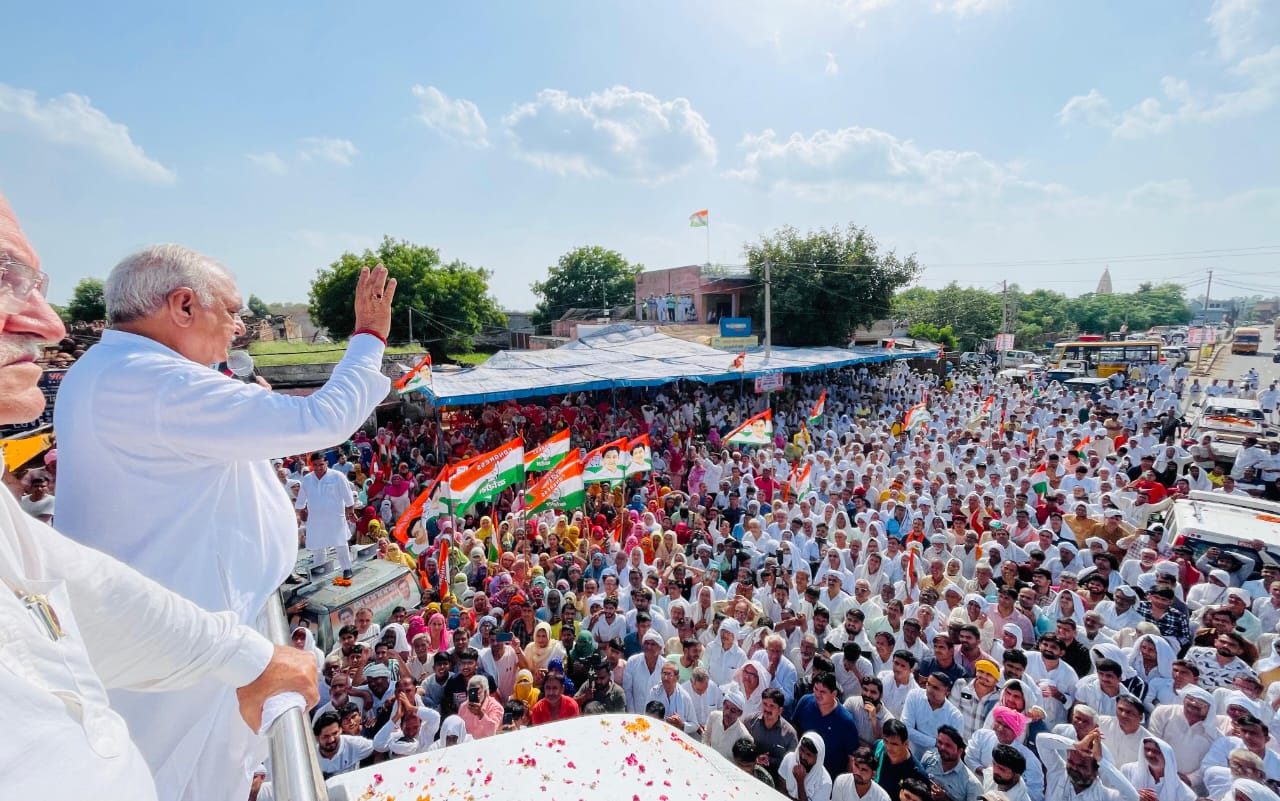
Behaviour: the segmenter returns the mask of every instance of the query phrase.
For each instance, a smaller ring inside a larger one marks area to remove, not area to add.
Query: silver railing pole
[[[272,786],[275,798],[281,801],[325,801],[329,798],[319,763],[318,750],[305,711],[292,709],[278,717],[268,731]],[[276,645],[288,645],[290,640],[282,604],[278,592],[270,595],[260,621],[260,628],[265,628],[264,634]]]

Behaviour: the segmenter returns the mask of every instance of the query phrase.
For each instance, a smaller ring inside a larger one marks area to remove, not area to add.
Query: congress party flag
[[[747,356],[746,352],[740,352],[735,358],[732,364],[732,369],[740,371],[744,370],[746,357]]]
[[[583,475],[583,464],[575,453],[563,459],[527,490],[524,497],[525,505],[525,514],[534,514],[547,508],[556,510],[577,509],[585,503],[586,496]]]
[[[709,226],[709,215],[708,210],[704,209],[704,210],[697,211],[690,215],[689,219],[691,227],[705,227]]]
[[[479,503],[492,501],[505,489],[524,480],[524,452],[522,439],[517,437],[498,448],[454,465],[449,481],[449,500],[454,512],[461,513]]]
[[[524,468],[526,472],[541,472],[549,470],[558,464],[570,453],[570,430],[566,428],[534,448],[525,451],[524,460]]]
[[[1046,493],[1049,487],[1049,477],[1045,465],[1041,464],[1037,469],[1030,477],[1030,481],[1032,489],[1037,495],[1042,496]]]
[[[818,424],[824,416],[825,412],[825,404],[827,393],[825,389],[809,414],[807,421],[807,425],[814,426]]]
[[[421,361],[397,380],[394,385],[396,392],[402,395],[411,392],[430,388],[432,377],[432,360],[429,353]]]
[[[725,442],[730,444],[751,445],[773,445],[773,431],[771,409],[766,410],[750,418],[740,426],[729,433],[725,438]]]
[[[398,520],[393,530],[393,536],[402,546],[407,543],[410,529],[415,520],[420,520],[424,523],[447,512],[444,501],[446,495],[447,481],[450,468],[447,467],[418,495]]]
[[[903,423],[904,430],[909,430],[917,426],[925,425],[932,420],[932,416],[928,410],[926,401],[921,401],[908,409],[904,416]]]
[[[583,482],[588,483],[607,481],[619,481],[625,477],[625,457],[628,447],[628,440],[624,437],[605,444],[588,453],[582,460],[583,466]]]
[[[643,434],[629,441],[627,448],[628,452],[624,472],[627,477],[652,470],[650,442],[648,434]]]

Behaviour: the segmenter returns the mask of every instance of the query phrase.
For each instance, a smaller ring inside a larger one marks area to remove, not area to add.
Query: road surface
[[[1207,385],[1211,379],[1218,378],[1223,385],[1227,379],[1234,379],[1239,384],[1240,380],[1251,367],[1257,370],[1260,376],[1259,389],[1266,389],[1272,382],[1280,382],[1280,365],[1272,362],[1275,343],[1272,326],[1260,327],[1262,338],[1258,353],[1254,355],[1240,354],[1231,354],[1229,348],[1220,353],[1207,379],[1201,378],[1202,385]]]

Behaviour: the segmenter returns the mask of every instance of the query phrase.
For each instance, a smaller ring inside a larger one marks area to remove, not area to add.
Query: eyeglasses
[[[38,291],[42,297],[46,295],[50,277],[45,273],[13,259],[9,254],[0,251],[0,311],[10,314],[20,312],[27,303],[33,291]]]

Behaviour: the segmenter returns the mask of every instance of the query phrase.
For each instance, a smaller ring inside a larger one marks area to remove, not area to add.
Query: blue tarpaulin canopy
[[[796,348],[774,347],[767,360],[762,347],[747,351],[743,370],[734,369],[736,354],[662,334],[650,326],[615,325],[582,334],[580,338],[557,349],[502,351],[479,366],[454,372],[434,372],[430,388],[423,390],[433,404],[440,406],[470,405],[509,399],[582,391],[662,385],[680,379],[713,383],[776,373],[800,373],[911,358],[937,358],[938,350],[896,351],[878,347],[837,348],[833,347]]]

